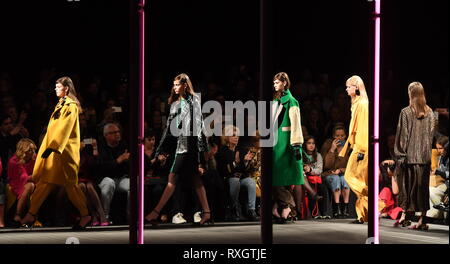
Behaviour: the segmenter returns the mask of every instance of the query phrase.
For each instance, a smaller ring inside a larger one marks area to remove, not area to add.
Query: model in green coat
[[[278,127],[276,135],[277,142],[273,148],[273,186],[277,186],[300,185],[304,183],[303,170],[303,166],[301,158],[301,146],[303,143],[303,136],[301,126],[300,110],[298,101],[293,97],[288,89],[287,83],[277,79],[274,79],[274,83],[275,91],[280,94],[279,98],[276,97],[273,104],[274,120],[278,120]]]
[[[292,211],[296,206],[295,200],[289,188],[293,185],[300,188],[304,182],[301,145],[303,144],[303,137],[301,127],[300,113],[298,101],[292,96],[289,90],[290,84],[289,78],[286,73],[282,72],[275,75],[273,80],[275,92],[272,117],[275,124],[275,145],[273,148],[273,193],[274,201],[273,214],[281,223],[285,222]],[[281,215],[278,213],[281,208]]]

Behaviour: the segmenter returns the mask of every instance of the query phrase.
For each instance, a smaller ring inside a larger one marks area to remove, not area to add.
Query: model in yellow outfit
[[[357,198],[355,205],[358,223],[368,222],[368,141],[369,119],[369,103],[364,84],[361,78],[355,75],[349,78],[346,83],[348,95],[351,97],[352,101],[351,111],[352,115],[349,128],[349,135],[346,144],[339,154],[343,158],[349,146],[352,150],[347,165],[344,177],[353,192],[356,194]]]
[[[62,77],[56,81],[56,94],[60,99],[51,117],[47,128],[47,132],[40,146],[33,172],[32,179],[36,184],[36,189],[31,197],[31,202],[29,212],[22,221],[23,225],[35,221],[35,216],[48,195],[56,186],[64,186],[70,200],[79,211],[81,216],[80,222],[74,228],[83,228],[92,219],[88,214],[85,197],[78,185],[78,172],[80,160],[80,136],[79,121],[78,117],[79,113],[79,105],[73,83],[69,77]]]

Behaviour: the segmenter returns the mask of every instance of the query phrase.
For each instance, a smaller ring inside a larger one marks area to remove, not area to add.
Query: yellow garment
[[[353,149],[350,155],[347,165],[344,177],[349,186],[357,197],[355,205],[358,220],[366,222],[368,221],[368,153],[369,107],[369,103],[367,99],[358,96],[354,101],[351,108],[352,116],[350,123],[347,142],[339,154],[340,157],[344,157],[348,147]],[[358,152],[364,154],[363,160],[357,161]]]
[[[30,199],[30,206],[29,211],[32,215],[36,215],[40,207],[52,190],[54,190],[56,186],[55,184],[50,184],[42,181],[37,184],[34,192]],[[66,185],[65,190],[67,194],[69,199],[72,203],[79,211],[81,216],[85,216],[89,214],[86,203],[86,198],[84,194],[78,185]]]
[[[80,133],[78,115],[78,107],[74,100],[67,97],[61,98],[51,117],[48,125],[46,134],[42,142],[38,152],[36,161],[33,172],[32,178],[35,183],[42,181],[63,186],[68,185],[76,185],[78,182],[78,172],[80,160]],[[41,158],[42,153],[49,148],[55,150],[45,159]]]
[[[436,168],[437,169],[439,161],[440,156],[438,150],[436,149],[432,149],[431,162],[431,169],[433,172]]]

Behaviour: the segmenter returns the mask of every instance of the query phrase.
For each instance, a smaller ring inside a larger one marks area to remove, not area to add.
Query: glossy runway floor
[[[212,226],[202,227],[193,227],[188,224],[175,225],[171,224],[160,225],[156,227],[146,226],[145,233],[145,244],[260,244],[260,225],[256,222],[242,222],[238,223],[226,222],[220,222]],[[367,225],[350,224],[351,219],[333,219],[331,220],[303,220],[281,225],[273,224],[273,238],[274,244],[365,244],[367,235]],[[68,228],[36,228],[31,230],[22,228],[18,229],[10,229],[6,228],[0,229],[0,244],[64,244],[69,237],[74,237],[82,244],[127,244],[129,235],[128,226],[114,226],[110,227],[94,227],[82,232],[73,232]],[[419,231],[393,227],[394,220],[380,219],[380,244],[449,244],[449,227],[445,225],[429,224],[429,231]]]

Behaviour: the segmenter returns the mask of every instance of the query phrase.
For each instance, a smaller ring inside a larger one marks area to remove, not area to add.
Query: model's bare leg
[[[35,188],[35,187],[34,183],[30,182],[29,182],[25,184],[23,193],[18,201],[17,205],[16,214],[14,217],[14,221],[19,222],[21,222],[21,218],[25,204],[28,203],[30,196],[33,192]]]
[[[203,210],[202,217],[200,223],[201,225],[208,221],[211,217],[211,214],[207,199],[206,192],[199,173],[194,176],[194,186],[201,205]]]
[[[172,173],[169,174],[168,182],[164,191],[157,205],[152,211],[152,212],[145,217],[147,221],[153,221],[157,219],[162,209],[165,205],[172,195],[175,189],[176,185],[176,174]]]

